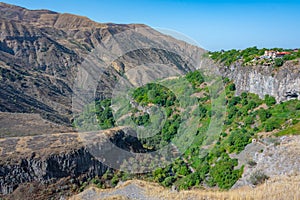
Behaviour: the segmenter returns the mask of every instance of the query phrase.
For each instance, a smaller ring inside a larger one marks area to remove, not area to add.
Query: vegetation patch
[[[293,60],[297,61],[298,58],[300,58],[300,51],[292,49],[288,49],[276,48],[269,49],[263,48],[264,49],[259,49],[256,47],[252,47],[242,50],[238,50],[234,49],[226,51],[222,50],[223,51],[209,52],[208,54],[211,58],[217,62],[223,63],[225,66],[229,66],[233,64],[238,61],[238,62],[243,63],[241,64],[245,66],[248,65],[270,65],[276,67],[280,67],[287,61]]]
[[[230,158],[231,153],[240,153],[253,139],[258,137],[258,133],[264,132],[279,131],[275,136],[300,134],[300,100],[292,100],[285,102],[277,103],[274,97],[266,95],[264,99],[260,99],[258,95],[243,92],[239,97],[235,95],[236,86],[233,82],[226,78],[224,80],[226,97],[226,114],[222,131],[211,144],[204,143],[208,137],[207,131],[211,121],[211,116],[214,114],[211,105],[211,100],[209,84],[204,84],[204,79],[199,71],[189,73],[184,77],[172,80],[166,80],[156,83],[150,83],[138,88],[132,90],[132,94],[131,105],[125,109],[129,115],[127,120],[132,121],[135,126],[146,129],[161,118],[158,116],[153,116],[151,111],[157,107],[163,110],[164,123],[160,130],[155,136],[139,139],[143,146],[150,151],[156,150],[172,142],[179,130],[183,119],[194,115],[198,117],[192,126],[197,128],[195,132],[186,129],[184,134],[194,139],[192,144],[188,147],[181,157],[177,158],[173,163],[163,168],[159,168],[151,173],[136,175],[131,175],[120,173],[109,178],[111,185],[115,185],[118,181],[133,177],[150,181],[157,182],[166,187],[176,186],[179,189],[201,188],[206,185],[226,190],[231,188],[242,175],[244,166],[237,168],[238,164],[238,160]],[[96,103],[96,109],[86,108],[97,116],[98,123],[101,127],[109,128],[117,125],[113,117],[110,98]],[[259,184],[266,180],[268,177],[258,172],[251,176],[251,183],[255,185]],[[189,97],[196,98],[196,109],[191,113],[183,111],[186,105],[191,104]],[[251,49],[242,53],[242,57],[251,57],[253,52],[260,54],[261,50]],[[251,168],[257,164],[249,160],[248,164]],[[194,94],[201,92],[205,96],[198,97]],[[180,102],[182,96],[176,94],[185,94],[183,103]],[[105,183],[102,181],[100,187]],[[80,119],[77,123],[81,123]],[[188,83],[184,82],[186,79]],[[102,177],[101,180],[106,179]]]

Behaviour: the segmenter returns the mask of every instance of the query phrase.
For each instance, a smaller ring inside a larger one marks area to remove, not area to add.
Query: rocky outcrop
[[[291,99],[300,99],[300,67],[299,62],[289,61],[282,66],[276,69],[271,66],[241,66],[240,62],[229,67],[221,69],[222,73],[227,77],[233,80],[236,86],[237,94],[244,92],[248,92],[258,94],[262,99],[266,94],[276,97],[277,102],[284,101]]]
[[[50,135],[45,135],[15,138],[0,139],[0,153],[1,157],[0,164],[0,196],[12,193],[21,183],[36,182],[44,184],[52,184],[63,178],[77,179],[78,178],[83,179],[93,178],[97,176],[101,177],[109,168],[98,156],[105,155],[115,156],[114,159],[118,159],[118,155],[112,155],[113,147],[117,146],[128,152],[146,152],[140,142],[134,137],[127,134],[121,129],[116,128],[90,135],[90,133],[73,133]],[[89,136],[90,140],[87,139]]]
[[[75,178],[81,176],[91,177],[100,176],[104,174],[108,167],[104,165],[93,157],[86,149],[82,148],[65,154],[57,155],[52,155],[45,160],[38,159],[34,158],[34,154],[31,158],[25,159],[21,159],[19,164],[0,165],[0,192],[5,195],[13,192],[20,184],[30,182],[37,181],[44,184],[54,182],[61,178],[68,177]]]
[[[281,176],[283,175],[292,177],[300,174],[300,167],[299,169],[300,162],[299,158],[300,154],[300,136],[284,136],[279,138],[267,138],[263,140],[259,141],[254,141],[250,144],[246,146],[245,150],[239,154],[232,156],[239,159],[239,166],[245,166],[243,175],[233,187],[234,188],[238,188],[247,185],[253,185],[256,177],[255,173],[260,173],[265,175],[270,178],[274,178],[277,176]]]

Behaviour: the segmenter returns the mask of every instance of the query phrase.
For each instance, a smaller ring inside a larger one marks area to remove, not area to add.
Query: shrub
[[[246,110],[251,110],[257,107],[257,103],[255,101],[251,100],[250,100],[246,107],[248,109]]]
[[[284,63],[283,59],[279,58],[276,58],[275,61],[275,67],[281,67]]]
[[[118,183],[119,181],[119,178],[116,176],[115,176],[111,179],[111,183],[114,188]]]
[[[300,110],[300,102],[297,103],[295,108],[297,109],[295,110]]]
[[[226,77],[225,77],[223,81],[226,85],[227,84],[230,82],[230,79]]]
[[[267,121],[265,124],[265,130],[266,132],[270,132],[276,129],[280,128],[280,124],[276,121],[274,120],[270,120],[272,121]]]
[[[238,161],[228,158],[223,158],[216,163],[214,167],[212,167],[210,171],[210,175],[212,180],[210,181],[212,185],[216,184],[222,189],[230,189],[236,182],[240,177],[243,169],[242,167],[240,170],[235,170],[234,167],[236,166],[237,162]]]
[[[171,177],[167,177],[162,183],[162,185],[166,187],[170,187],[176,179],[174,178],[176,177],[169,176]]]
[[[275,97],[273,97],[269,95],[265,95],[265,101],[268,106],[271,106],[276,104],[276,100]]]
[[[251,136],[248,132],[244,133],[242,131],[238,130],[234,131],[229,135],[229,136],[227,140],[227,144],[229,145],[229,151],[230,153],[235,151],[240,152],[243,150],[244,150],[245,146],[250,143]]]
[[[253,167],[257,165],[257,164],[254,160],[250,160],[246,163],[251,167]]]
[[[234,97],[230,100],[229,101],[228,105],[229,103],[229,107],[231,107],[238,104],[241,100],[241,98],[237,96]]]
[[[269,178],[269,177],[262,172],[261,171],[257,171],[255,172],[250,176],[249,180],[251,184],[256,185],[263,183],[263,182]]]
[[[200,71],[196,70],[197,71],[187,73],[186,75],[186,79],[193,85],[193,87],[199,86],[201,84],[205,81],[203,77],[203,76]]]
[[[254,122],[254,120],[252,116],[248,116],[247,118],[246,116],[245,123],[247,125],[252,125]]]
[[[248,96],[246,92],[242,92],[241,95],[242,100],[243,99],[247,99],[247,95]]]
[[[258,114],[260,118],[261,122],[265,122],[266,120],[272,116],[272,114],[270,113],[271,112],[263,109],[260,109],[258,112]]]
[[[231,83],[231,85],[230,83],[228,87],[230,91],[235,91],[236,89],[236,87],[234,83]]]

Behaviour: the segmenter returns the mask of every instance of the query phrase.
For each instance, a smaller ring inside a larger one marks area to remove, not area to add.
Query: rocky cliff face
[[[20,184],[30,182],[37,181],[44,184],[52,183],[62,178],[69,177],[77,178],[79,175],[89,177],[101,176],[105,173],[108,167],[104,165],[97,160],[96,161],[86,149],[82,148],[65,154],[57,155],[53,155],[49,157],[44,160],[37,159],[33,157],[25,159],[21,159],[19,164],[9,164],[0,166],[0,192],[5,195],[12,193]]]
[[[237,94],[244,92],[249,92],[257,94],[262,98],[267,94],[276,97],[277,102],[284,101],[291,99],[300,99],[300,66],[298,62],[291,61],[284,64],[285,65],[276,69],[271,66],[250,66],[244,67],[237,63],[230,67],[222,69],[221,70],[223,74],[233,80],[236,86],[237,90]]]
[[[0,139],[0,153],[1,157],[0,164],[0,194],[6,195],[13,192],[20,184],[31,182],[38,182],[42,184],[52,184],[63,178],[85,180],[97,176],[101,176],[110,168],[102,163],[97,154],[109,154],[112,150],[108,143],[111,143],[127,151],[134,152],[144,152],[143,147],[136,138],[126,134],[122,129],[112,129],[110,130],[102,131],[93,136],[92,140],[94,144],[93,148],[101,149],[101,152],[96,153],[90,146],[90,141],[83,139],[84,133],[73,133],[50,135],[34,136],[15,138]]]

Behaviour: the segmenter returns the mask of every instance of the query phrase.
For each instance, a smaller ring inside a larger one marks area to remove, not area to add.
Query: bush
[[[182,189],[186,190],[189,189],[194,186],[199,185],[202,181],[202,179],[200,177],[198,172],[196,172],[191,174],[190,174],[185,177],[179,181],[178,182],[177,184],[179,189],[182,190]]]
[[[255,161],[251,160],[250,160],[246,163],[251,167],[253,167],[257,165],[257,163]]]
[[[251,142],[251,140],[250,142],[251,137],[250,133],[243,133],[242,131],[238,130],[231,132],[227,140],[227,144],[229,145],[229,151],[230,153],[236,151],[239,153],[240,152],[243,150],[244,150],[245,146]]]
[[[261,122],[265,122],[266,120],[272,116],[272,113],[271,115],[270,111],[262,109],[261,108],[258,112],[258,114],[260,118]]]
[[[248,111],[249,110],[252,110],[257,107],[257,103],[255,101],[251,100],[250,100],[246,107]]]
[[[230,91],[235,91],[236,89],[236,87],[234,83],[231,83],[231,85],[230,83],[228,87]]]
[[[241,100],[241,98],[237,96],[235,98],[234,96],[231,100],[230,99],[228,103],[229,107],[231,107],[238,104]]]
[[[265,130],[266,132],[270,132],[276,129],[279,129],[280,128],[280,124],[276,121],[274,120],[270,120],[272,121],[267,121],[265,124]]]
[[[249,117],[246,117],[245,121],[245,125],[252,125],[254,122],[254,118],[251,116],[247,116]]]
[[[265,101],[266,103],[269,107],[276,104],[276,100],[275,97],[269,96],[270,95],[265,95]]]
[[[246,92],[242,92],[241,95],[242,100],[243,99],[247,99],[247,95],[248,96]]]
[[[241,103],[244,107],[245,106],[248,104],[248,100],[246,99],[242,99]]]
[[[186,75],[186,79],[194,86],[192,87],[196,87],[203,83],[205,81],[203,77],[203,76],[200,71],[196,70],[197,71],[187,73]]]
[[[240,170],[235,170],[234,167],[235,167],[237,163],[236,160],[235,160],[228,158],[223,158],[216,163],[214,167],[211,168],[210,172],[211,180],[212,178],[211,183],[212,185],[216,184],[222,189],[230,189],[236,182],[240,177],[242,173],[241,173],[243,169],[242,167]]]
[[[170,176],[172,177],[167,177],[162,183],[162,185],[166,187],[170,187],[176,179],[174,178],[176,177],[174,177]]]
[[[230,81],[230,79],[226,77],[223,79],[224,84],[228,84]]]
[[[96,101],[95,104],[96,114],[98,121],[98,122],[102,129],[106,129],[111,128],[115,126],[115,123],[113,114],[112,110],[110,106],[111,106],[111,99],[107,99],[100,101]]]
[[[283,59],[279,58],[276,58],[275,61],[275,67],[279,67],[283,65],[284,63]]]
[[[116,175],[111,179],[111,183],[114,188],[118,183],[119,181],[119,179]]]
[[[255,172],[250,176],[249,180],[251,184],[256,185],[263,183],[263,182],[269,178],[269,177],[262,172],[261,171],[257,171]]]
[[[199,108],[199,114],[200,118],[205,118],[207,114],[207,110],[203,105],[199,104],[198,110]]]
[[[297,103],[295,108],[297,109],[295,110],[300,110],[300,102]]]

